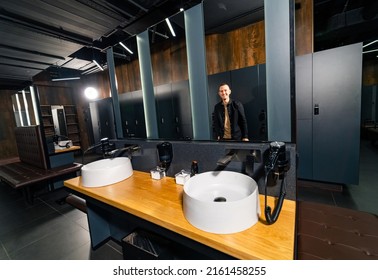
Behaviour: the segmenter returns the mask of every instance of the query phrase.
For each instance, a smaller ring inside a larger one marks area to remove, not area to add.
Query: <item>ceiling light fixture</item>
[[[103,71],[104,69],[94,58],[93,61],[100,70]]]
[[[131,54],[133,54],[133,52],[125,45],[121,42],[118,43]]]
[[[74,80],[78,80],[81,78],[79,77],[69,77],[65,78],[53,78],[52,80],[53,82],[57,81],[61,81]]]
[[[378,42],[378,40],[374,40],[376,41],[373,41],[363,46],[363,48],[364,48],[377,42]]]
[[[372,50],[361,52],[364,54],[373,52],[377,52],[378,50],[378,49],[374,49]]]
[[[96,88],[92,87],[87,87],[84,91],[85,96],[89,99],[92,100],[96,99],[98,96],[98,92]]]
[[[173,37],[176,37],[176,35],[171,24],[170,20],[167,18],[165,20],[168,26]]]

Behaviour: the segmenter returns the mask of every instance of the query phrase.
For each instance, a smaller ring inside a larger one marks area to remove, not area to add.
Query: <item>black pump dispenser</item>
[[[158,152],[159,164],[160,167],[165,168],[166,172],[167,172],[169,168],[173,158],[173,153],[172,144],[168,142],[165,142],[158,144],[157,147]]]
[[[191,176],[193,176],[197,174],[198,174],[198,162],[195,160],[193,160],[191,166]]]

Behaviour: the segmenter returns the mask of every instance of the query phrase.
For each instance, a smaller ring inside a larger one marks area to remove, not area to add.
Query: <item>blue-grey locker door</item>
[[[362,63],[362,43],[347,46],[314,53],[313,58],[313,175],[315,180],[348,184],[358,184],[359,174],[360,125],[361,95]]]
[[[298,159],[297,174],[298,178],[313,180],[313,53],[296,57],[295,65],[296,71],[296,106],[297,128],[297,147]]]

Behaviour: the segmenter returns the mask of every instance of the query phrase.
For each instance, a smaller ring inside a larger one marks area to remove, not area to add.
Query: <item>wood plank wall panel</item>
[[[296,0],[295,3],[297,8],[295,11],[295,37],[296,37],[295,41],[296,55],[303,55],[308,54],[313,52],[313,0]]]
[[[118,87],[118,91],[120,94],[133,91],[140,90],[141,88],[140,70],[139,66],[139,62],[138,60],[134,60],[126,64],[121,64],[116,66],[116,75]]]
[[[169,41],[165,40],[160,43],[153,44],[151,47],[151,61],[153,77],[153,83],[155,86],[158,85],[170,83],[172,81],[171,74],[172,70],[171,69],[172,58],[171,57],[171,48]]]
[[[242,53],[241,59],[242,59],[240,66],[243,68],[259,64],[263,64],[266,62],[265,41],[265,26],[264,22],[260,22],[250,26],[248,26],[240,29],[240,38],[247,38],[246,42],[241,42],[240,49]]]
[[[265,37],[264,22],[259,22],[239,29],[222,34],[215,34],[206,36],[205,40],[206,46],[206,50],[207,70],[209,75],[256,65],[265,63],[266,59],[265,52]]]
[[[111,96],[110,91],[110,83],[109,74],[107,70],[99,72],[98,79],[95,81],[92,80],[92,83],[96,83],[100,98],[106,98]]]
[[[73,103],[72,92],[72,86],[54,85],[38,85],[38,91],[41,105],[72,105]]]
[[[171,66],[171,73],[172,79],[171,77],[172,82],[187,80],[189,79],[188,74],[188,66],[187,55],[186,42],[184,38],[180,39],[182,40],[177,41],[177,43],[171,45],[171,59],[172,57]]]
[[[212,74],[246,67],[264,63],[266,59],[265,52],[265,37],[264,22],[259,22],[228,33],[211,35],[206,36],[206,55],[208,74]],[[181,39],[172,42],[167,40],[151,46],[151,61],[154,81],[154,85],[159,85],[188,79],[186,47],[185,39]],[[117,79],[119,87],[119,93],[127,92],[141,89],[138,60],[135,60],[126,64],[116,66]],[[129,86],[125,85],[125,81],[128,81]],[[134,63],[134,67],[129,65]]]
[[[16,91],[10,90],[0,90],[0,150],[0,159],[5,159],[18,156],[18,153],[15,140],[14,129],[16,126],[15,118],[13,113],[11,95],[17,92]]]

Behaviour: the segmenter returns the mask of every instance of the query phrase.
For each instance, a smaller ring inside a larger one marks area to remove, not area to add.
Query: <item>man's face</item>
[[[231,93],[231,91],[228,85],[222,85],[224,86],[220,86],[219,89],[218,93],[220,97],[223,100],[221,101],[225,101],[228,102],[229,98],[229,96]]]

